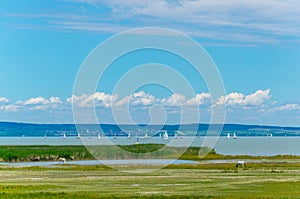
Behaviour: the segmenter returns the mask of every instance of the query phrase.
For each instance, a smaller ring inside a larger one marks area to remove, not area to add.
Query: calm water
[[[97,165],[101,164],[110,165],[159,165],[180,164],[195,164],[198,162],[186,160],[165,159],[145,159],[143,160],[133,159],[131,160],[91,160],[73,161],[69,161],[65,162],[68,164],[83,165]],[[10,166],[21,167],[42,166],[46,166],[61,165],[65,164],[63,162],[53,161],[50,161],[46,162],[22,162],[12,163],[0,162],[0,165],[5,165]]]
[[[118,137],[115,139],[112,137],[104,137],[100,139],[96,137],[78,139],[75,137],[67,137],[65,140],[61,137],[46,137],[48,138],[40,137],[0,137],[0,145],[113,145],[111,144],[120,145],[127,145],[134,144],[138,141],[139,144],[150,143],[166,144],[172,146],[211,146],[209,143],[217,141],[215,146],[213,147],[216,151],[218,153],[226,155],[244,155],[267,156],[271,156],[280,154],[282,155],[286,154],[291,155],[300,155],[300,137],[239,137],[236,139],[228,139],[224,137],[221,137],[217,140],[216,137],[208,137],[205,142],[203,138],[182,137],[177,139],[171,138],[165,140],[159,137],[141,138],[132,137],[131,139],[124,137]]]

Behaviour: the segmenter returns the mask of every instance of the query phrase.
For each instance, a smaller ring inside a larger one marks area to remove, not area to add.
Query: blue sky
[[[89,0],[41,1],[36,0],[18,1],[8,1],[0,0],[0,120],[45,123],[72,123],[71,101],[74,80],[82,62],[92,49],[101,42],[115,34],[132,28],[147,27],[155,27],[170,28],[184,33],[193,38],[203,46],[217,65],[224,82],[226,93],[223,101],[227,106],[227,123],[236,123],[300,126],[300,79],[300,9],[296,0],[278,1],[274,0],[258,1],[240,1],[236,0],[220,1],[215,0],[177,1],[158,0],[152,1],[113,0],[109,1]],[[176,103],[171,103],[174,98],[184,104],[196,96],[185,96],[181,92],[174,95],[165,89],[150,86],[139,89],[131,97],[132,114],[140,122],[149,122],[147,111],[155,104],[168,106],[168,123],[176,123],[178,115]],[[108,81],[107,86],[102,86],[98,93],[83,97],[76,96],[78,101],[86,99],[99,101],[97,108],[102,121],[109,123],[113,122],[107,103],[113,100],[116,104],[127,96],[112,96]],[[209,97],[204,82],[196,82],[192,84],[199,84],[196,91],[199,95],[195,106],[200,106],[203,111],[201,122],[209,122],[209,107],[219,102],[206,102]],[[184,63],[156,52],[149,53],[137,55],[144,62],[151,62],[151,58],[167,59],[166,63],[175,68]],[[135,56],[122,59],[119,64],[135,65]],[[115,67],[113,74],[122,71]],[[191,118],[186,123],[196,122]],[[77,102],[83,106],[87,105]]]

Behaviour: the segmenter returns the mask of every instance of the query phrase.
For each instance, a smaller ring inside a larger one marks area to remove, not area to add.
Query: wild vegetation
[[[85,147],[81,146],[0,146],[0,160],[3,161],[8,162],[31,161],[55,161],[59,159],[61,157],[63,157],[69,160],[81,160],[92,159],[94,158],[88,151]]]
[[[142,158],[151,158],[155,157],[164,158],[177,158],[177,154],[182,154],[179,159],[200,161],[201,160],[226,159],[299,159],[300,157],[296,156],[283,155],[283,156],[262,157],[244,156],[227,156],[216,153],[214,149],[202,148],[201,151],[207,153],[207,155],[199,158],[199,147],[190,147],[187,149],[172,147],[165,147],[165,145],[157,144],[141,144],[137,145],[131,145],[114,147],[110,146],[90,146],[87,148],[84,146],[0,146],[0,161],[10,162],[33,161],[56,161],[60,158],[65,158],[68,160],[90,160],[95,159],[94,155],[97,157],[120,159],[144,157]],[[129,154],[123,155],[126,150]],[[165,149],[163,151],[159,150],[163,148]]]

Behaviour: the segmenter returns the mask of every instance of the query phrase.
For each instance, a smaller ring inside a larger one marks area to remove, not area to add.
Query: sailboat
[[[64,131],[63,136],[63,138],[66,139],[66,133]]]
[[[137,133],[136,135],[136,140],[135,144],[139,144],[139,138]]]
[[[166,130],[165,131],[165,132],[163,136],[163,139],[168,139],[168,134]]]
[[[47,136],[45,132],[44,137],[46,140],[47,138]]]
[[[98,139],[101,139],[101,135],[102,134],[98,133]]]
[[[272,137],[273,136],[271,132],[270,134],[267,134],[268,137]]]
[[[180,131],[176,131],[174,137],[176,140],[178,137],[183,138],[183,137],[185,134],[184,133]],[[179,136],[180,135],[182,136]]]
[[[233,138],[236,139],[237,137],[235,133],[234,132]]]
[[[80,133],[78,131],[77,139],[80,139]]]
[[[144,138],[148,138],[148,136],[146,132]]]
[[[131,139],[131,135],[129,131],[128,135],[128,139]]]
[[[227,134],[227,139],[230,139],[230,133]]]

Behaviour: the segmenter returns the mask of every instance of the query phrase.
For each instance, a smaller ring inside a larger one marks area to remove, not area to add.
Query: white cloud
[[[131,105],[140,105],[147,106],[152,105],[159,100],[154,97],[154,96],[148,93],[143,92],[145,91],[139,91],[141,92],[134,93],[121,99],[118,101],[116,103],[117,106],[121,106],[130,104]]]
[[[48,100],[43,97],[37,97],[35,98],[31,98],[28,100],[24,102],[22,102],[26,105],[31,105],[44,104],[48,104],[49,102],[49,100]],[[22,103],[21,101],[20,103]]]
[[[18,106],[18,109],[29,110],[43,110],[54,109],[58,109],[63,103],[59,97],[50,97],[49,99],[39,96],[40,97],[33,98],[23,101],[18,101],[14,104]]]
[[[143,92],[145,91],[139,91],[141,92],[134,93],[129,96],[127,96],[123,98],[116,102],[116,105],[119,106],[127,105],[127,104],[135,106],[140,106],[138,105],[145,106],[150,106],[156,104],[166,106],[171,106],[175,107],[184,105],[185,101],[186,103],[186,98],[184,95],[177,93],[173,94],[169,97],[165,98],[157,98],[151,94],[147,93]]]
[[[259,106],[265,103],[265,101],[269,99],[270,97],[270,89],[266,89],[268,90],[258,90],[254,93],[247,95],[245,95],[241,93],[234,92],[229,94],[225,96],[221,96],[216,102],[215,104],[218,105],[225,104],[229,106]]]
[[[143,105],[147,106],[148,105],[152,105],[155,101],[156,100],[154,96],[150,94],[146,94],[144,91],[140,91],[140,92],[132,94],[130,97],[130,103],[133,105]]]
[[[83,107],[92,107],[94,102],[97,107],[104,107],[108,108],[112,106],[112,105],[116,105],[120,107],[128,104],[134,106],[150,106],[155,104],[159,104],[163,106],[177,107],[182,106],[191,106],[210,105],[211,97],[210,93],[200,93],[195,95],[197,96],[188,99],[183,95],[179,93],[172,94],[171,96],[164,98],[156,98],[154,95],[142,91],[132,94],[120,99],[119,100],[117,94],[113,95],[107,94],[103,92],[97,92],[93,94],[89,95],[84,94],[80,96],[75,95],[71,98],[67,98],[67,102],[72,103],[72,100],[76,106]],[[259,90],[254,93],[247,95],[240,93],[234,92],[229,94],[221,97],[213,104],[218,105],[224,104],[231,106],[241,107],[254,106],[259,106],[264,104],[270,97],[270,90],[268,89],[266,90]]]
[[[116,24],[99,22],[79,21],[59,21],[61,22],[56,22],[56,28],[64,30],[71,30],[86,31],[97,32],[114,33],[123,31],[130,28],[130,27],[124,25],[120,25]]]
[[[300,9],[297,0],[278,1],[274,0],[267,0],[263,1],[255,0],[251,1],[229,0],[225,1],[215,0],[193,0],[169,1],[165,0],[149,1],[114,0],[108,1],[94,1],[94,3],[104,2],[111,7],[114,13],[119,13],[118,19],[123,18],[133,18],[137,16],[145,16],[152,17],[154,22],[159,21],[162,23],[172,24],[183,31],[193,35],[210,33],[212,38],[216,38],[228,40],[249,41],[255,41],[261,43],[271,42],[274,43],[276,42],[275,38],[271,38],[271,36],[276,37],[277,35],[292,36],[298,37],[300,32]],[[184,25],[178,26],[179,23]]]
[[[225,96],[222,96],[217,100],[216,105],[223,105],[221,104],[234,105],[241,104],[243,101],[245,97],[244,94],[235,92],[231,93]]]
[[[247,105],[254,106],[263,104],[264,102],[270,98],[270,89],[266,89],[268,90],[259,90],[254,93],[247,96],[245,98],[243,103],[247,106]]]
[[[186,97],[184,95],[177,93],[173,94],[170,97],[162,99],[161,101],[163,105],[170,106],[182,106],[186,100]]]
[[[226,104],[228,107],[227,111],[228,119],[231,123],[238,122],[242,122],[261,123],[261,121],[267,121],[266,118],[275,118],[279,121],[283,118],[288,117],[295,121],[299,121],[298,116],[294,111],[300,111],[300,103],[293,103],[281,105],[277,102],[269,101],[271,95],[269,89],[264,90],[258,90],[247,95],[242,93],[237,92],[229,93],[228,95],[220,97],[217,101],[211,102],[211,95],[208,93],[201,93],[197,94],[193,97],[189,98],[181,94],[177,93],[165,98],[158,98],[151,94],[141,91],[119,99],[117,95],[112,95],[102,92],[98,92],[88,95],[74,96],[63,101],[58,97],[53,97],[47,98],[41,97],[31,98],[27,100],[15,102],[15,103],[5,100],[7,98],[2,97],[3,104],[0,104],[0,111],[2,114],[2,118],[5,118],[5,114],[8,113],[8,120],[13,114],[27,115],[31,111],[40,111],[38,115],[51,114],[55,117],[54,113],[63,116],[70,117],[72,112],[70,103],[74,102],[74,106],[79,106],[84,108],[92,107],[94,102],[97,108],[104,107],[99,112],[106,122],[110,122],[111,115],[109,108],[114,105],[122,111],[124,107],[128,104],[132,106],[132,114],[141,115],[150,110],[152,105],[158,105],[164,108],[168,115],[172,117],[181,113],[181,112],[178,108],[182,107],[189,111],[193,111],[195,108],[203,106],[203,114],[207,110],[211,110],[211,105]],[[184,122],[194,121],[192,116],[190,120]],[[47,121],[49,119],[44,117],[43,121]],[[32,116],[37,114],[32,112]],[[26,117],[24,120],[28,121]]]
[[[132,96],[127,96],[122,99],[116,102],[117,107],[118,106],[121,106],[129,104],[130,98]]]
[[[8,103],[10,101],[8,99],[4,97],[0,97],[0,103]]]
[[[190,99],[187,101],[186,101],[185,105],[191,106],[202,105],[209,103],[209,102],[211,99],[211,94],[209,93],[199,93],[201,94],[196,94],[196,96],[195,97]]]
[[[286,105],[282,105],[278,107],[275,107],[275,111],[289,111],[296,110],[300,110],[300,105],[298,104],[284,104]]]
[[[30,109],[28,110],[45,110],[49,109],[50,106],[46,105],[36,105],[28,108]]]
[[[62,102],[59,97],[50,97],[49,100],[50,103],[54,103],[58,104],[62,103]]]
[[[125,105],[137,106],[144,107],[151,106],[155,104],[172,108],[183,106],[193,106],[210,105],[211,103],[211,97],[210,93],[200,93],[191,98],[187,98],[183,95],[179,93],[175,93],[168,97],[164,98],[156,98],[154,95],[141,91],[119,99],[117,94],[112,95],[102,92],[96,92],[90,95],[84,94],[80,96],[73,95],[64,102],[58,97],[45,98],[41,96],[23,101],[18,101],[15,103],[9,103],[9,100],[1,96],[0,101],[5,105],[0,106],[0,110],[4,111],[33,110],[56,110],[62,109],[71,111],[70,108],[70,104],[83,108],[90,108],[94,106],[100,108],[100,107],[109,108],[113,105],[115,105],[120,108]],[[212,103],[214,105],[218,105],[225,104],[231,107],[241,108],[254,107],[261,107],[270,97],[270,89],[265,90],[258,90],[252,94],[246,95],[235,92],[229,94],[221,97],[216,101]],[[276,110],[283,110],[287,109],[292,110],[297,109],[299,106],[295,104],[289,104],[281,107],[277,107]],[[272,104],[273,108],[277,105],[276,104]]]
[[[46,105],[57,104],[61,104],[62,102],[59,97],[51,97],[48,99],[47,99],[43,97],[39,96],[40,97],[32,98],[31,98],[25,101],[20,101],[16,102],[16,104],[21,105],[26,105],[30,106],[37,105]]]
[[[75,9],[79,7],[72,3],[89,4],[93,6],[84,6],[82,13],[67,9],[64,13],[7,13],[5,17],[22,18],[23,24],[16,24],[19,28],[40,29],[48,29],[84,31],[93,31],[115,33],[126,29],[145,26],[162,26],[178,30],[197,37],[210,39],[210,44],[214,46],[214,43],[226,45],[248,45],[267,44],[290,43],[299,42],[300,28],[300,9],[298,0],[288,0],[284,1],[272,0],[254,0],[250,1],[230,0],[223,1],[217,0],[179,0],[171,1],[167,0],[145,1],[121,0],[72,0],[64,2]],[[38,18],[42,23],[32,23],[31,20]],[[127,23],[129,20],[134,20],[134,23]]]
[[[112,103],[116,101],[117,97],[117,95],[113,95],[107,94],[103,92],[95,92],[95,93],[90,95],[84,94],[80,96],[73,95],[72,98],[68,98],[66,102],[73,103],[73,105],[84,108],[89,108],[94,106],[95,105],[97,107],[110,107]]]
[[[11,105],[0,106],[0,110],[2,111],[9,112],[16,112],[20,107],[18,105],[10,104]]]

